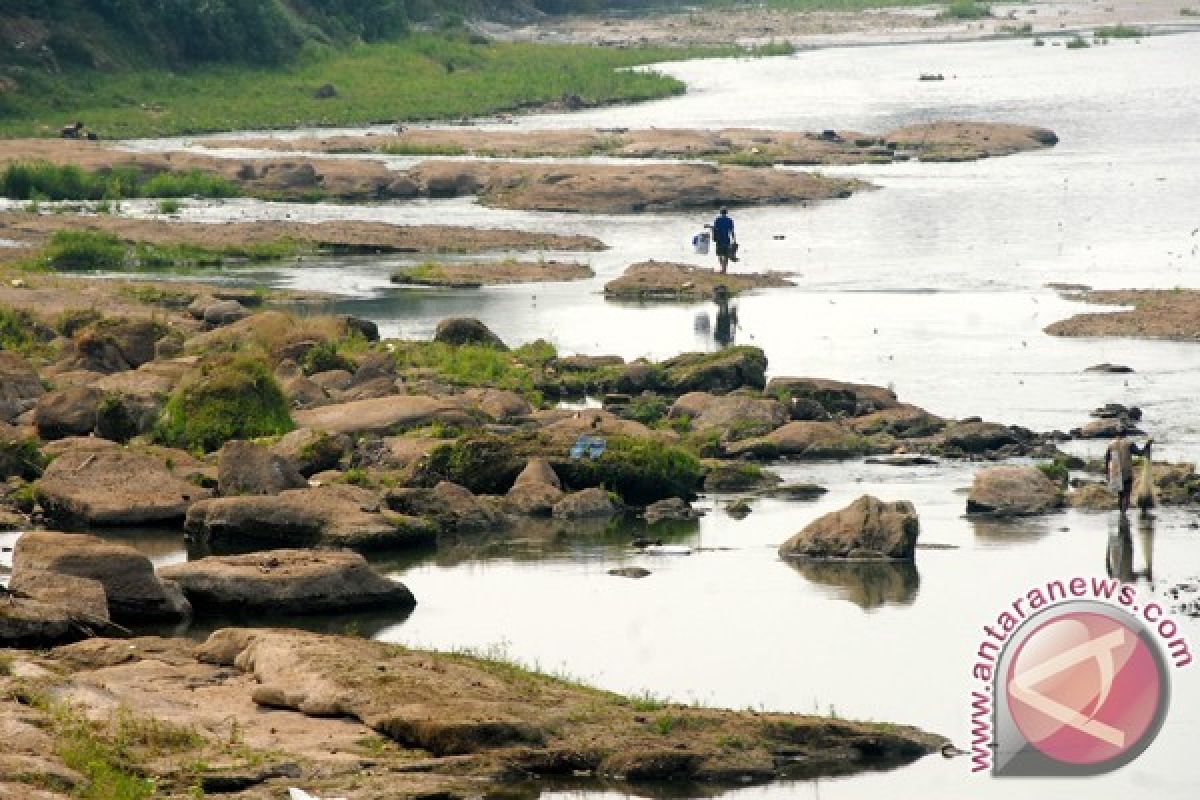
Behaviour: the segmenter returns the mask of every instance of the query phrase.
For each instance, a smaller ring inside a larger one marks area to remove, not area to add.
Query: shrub
[[[1139,28],[1122,24],[1118,24],[1113,26],[1105,26],[1095,29],[1094,34],[1095,38],[1102,39],[1139,38],[1144,36],[1144,31]]]
[[[939,16],[946,18],[969,20],[981,19],[992,16],[991,6],[972,0],[954,0]]]
[[[36,324],[31,315],[22,309],[15,309],[0,307],[0,349],[23,352],[27,351],[35,344],[37,340],[34,334]]]
[[[29,480],[39,478],[49,460],[41,452],[38,442],[34,439],[8,439],[0,438],[0,479],[6,479],[14,476]]]
[[[165,215],[171,215],[179,213],[183,205],[177,199],[163,199],[158,204],[158,213]]]
[[[185,173],[162,172],[150,178],[136,188],[137,194],[142,197],[165,198],[197,197],[216,198],[226,198],[239,196],[242,192],[238,185],[219,175],[201,170],[192,170]]]
[[[54,233],[47,248],[42,252],[41,261],[43,265],[58,270],[118,270],[125,266],[128,248],[119,238],[111,234],[94,231],[83,231],[61,230]]]
[[[626,418],[631,419],[646,425],[652,425],[661,420],[666,414],[669,408],[668,404],[664,398],[657,394],[647,393],[632,398],[628,406],[622,414]]]
[[[1079,35],[1076,35],[1067,41],[1065,46],[1069,49],[1084,49],[1090,47],[1089,43]]]
[[[287,399],[264,362],[253,357],[234,356],[209,362],[187,377],[168,399],[156,431],[157,438],[165,444],[192,450],[213,451],[230,439],[249,439],[286,433],[294,428]]]
[[[306,374],[311,375],[322,372],[336,370],[355,371],[357,365],[351,360],[339,352],[338,342],[333,341],[323,341],[314,346],[304,355],[303,368]]]

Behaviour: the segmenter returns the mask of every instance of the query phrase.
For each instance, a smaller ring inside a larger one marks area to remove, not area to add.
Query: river
[[[1039,429],[1068,429],[1085,423],[1090,409],[1111,401],[1141,406],[1159,458],[1200,460],[1200,348],[1188,343],[1054,338],[1041,333],[1045,325],[1083,309],[1045,286],[1056,281],[1111,288],[1196,286],[1200,183],[1200,34],[1181,34],[1075,50],[1032,46],[1029,39],[814,50],[784,58],[686,62],[661,67],[689,83],[689,95],[633,107],[521,118],[521,126],[850,128],[874,133],[940,117],[1022,122],[1055,129],[1062,143],[1047,151],[959,164],[910,163],[826,170],[868,178],[882,189],[808,209],[768,207],[736,211],[745,269],[794,269],[799,286],[740,298],[737,341],[765,348],[774,374],[813,375],[893,386],[901,398],[947,416],[975,415]],[[819,502],[757,501],[749,518],[738,522],[721,510],[726,498],[707,498],[708,517],[671,537],[698,549],[688,557],[635,556],[613,540],[522,541],[386,566],[413,589],[421,604],[404,622],[372,621],[370,633],[393,642],[491,651],[627,692],[647,690],[686,702],[824,713],[915,724],[969,744],[970,670],[984,624],[1029,587],[1057,578],[1102,574],[1112,546],[1131,556],[1142,589],[1159,591],[1200,577],[1200,532],[1195,511],[1163,510],[1124,536],[1114,515],[1065,512],[1024,522],[978,522],[962,516],[972,465],[902,468],[853,463],[782,466],[785,478],[818,482],[831,489]],[[378,320],[386,335],[428,337],[437,319],[455,313],[479,317],[511,344],[547,337],[563,351],[659,357],[715,345],[694,323],[712,307],[618,305],[599,297],[599,288],[635,260],[692,260],[685,243],[705,218],[692,214],[646,214],[624,217],[496,211],[457,199],[349,207],[232,201],[188,204],[184,218],[210,221],[264,217],[377,219],[400,223],[437,222],[591,233],[611,245],[609,252],[585,255],[598,277],[581,283],[450,291],[397,289],[386,280],[399,259],[336,259],[236,276],[240,282],[338,291],[340,308]],[[892,773],[739,790],[736,797],[1041,797],[1086,790],[1091,797],[1193,798],[1200,775],[1193,748],[1200,735],[1200,688],[1193,669],[1175,674],[1172,705],[1160,737],[1142,757],[1117,772],[1081,783],[972,777],[968,760],[933,757]],[[775,546],[819,515],[863,494],[914,501],[921,516],[921,541],[948,547],[918,550],[915,569],[795,569],[777,559]],[[654,571],[641,582],[609,577],[608,568],[636,563]],[[1083,373],[1088,365],[1108,361],[1134,367],[1129,375]],[[1200,646],[1200,623],[1180,619],[1195,649]],[[917,81],[921,72],[943,72],[944,82]],[[603,792],[566,792],[592,800]]]

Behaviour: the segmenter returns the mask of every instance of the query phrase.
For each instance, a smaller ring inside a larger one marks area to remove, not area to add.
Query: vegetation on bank
[[[0,195],[11,199],[37,201],[63,201],[70,200],[113,201],[128,198],[174,198],[191,197],[226,198],[239,196],[241,192],[239,185],[218,175],[201,170],[150,173],[133,166],[108,168],[92,171],[70,164],[62,165],[41,161],[9,163],[0,173]]]
[[[975,20],[993,16],[991,7],[985,3],[978,2],[978,0],[953,0],[947,8],[939,14],[940,17],[948,19]]]
[[[77,118],[106,139],[257,128],[274,128],[459,118],[566,102],[570,107],[652,99],[684,92],[684,83],[653,71],[624,69],[668,60],[744,54],[740,47],[692,48],[647,47],[617,48],[489,43],[463,35],[419,34],[394,42],[359,45],[342,50],[324,49],[308,53],[293,63],[274,68],[214,64],[183,72],[152,69],[106,72],[80,68],[59,72],[23,72],[15,90],[0,95],[0,136],[55,136],[61,126]]]
[[[139,271],[180,270],[223,267],[231,261],[268,262],[294,257],[311,250],[311,245],[289,239],[247,244],[232,244],[218,248],[205,247],[183,243],[165,244],[126,241],[110,233],[87,230],[60,230],[53,234],[45,248],[38,254],[21,265],[27,270],[42,271]]]

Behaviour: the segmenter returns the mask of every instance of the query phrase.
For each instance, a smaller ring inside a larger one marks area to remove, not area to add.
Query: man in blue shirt
[[[730,217],[726,208],[721,208],[719,214],[711,226],[721,273],[726,273],[729,261],[737,261],[736,254],[736,238],[734,220]]]

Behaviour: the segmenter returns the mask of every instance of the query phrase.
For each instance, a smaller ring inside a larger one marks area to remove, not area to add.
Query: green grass
[[[185,378],[167,401],[154,435],[161,443],[190,450],[209,452],[219,449],[225,442],[234,439],[249,439],[286,433],[294,428],[288,401],[271,372],[263,361],[247,356],[235,356],[210,362]]]
[[[0,194],[11,199],[36,201],[104,201],[111,210],[112,201],[132,197],[169,198],[192,197],[213,197],[222,198],[239,196],[241,191],[238,185],[217,175],[200,170],[177,173],[150,174],[134,167],[118,167],[93,171],[73,165],[58,165],[43,161],[10,163],[0,174]]]
[[[565,95],[577,96],[586,104],[638,101],[681,93],[686,88],[679,80],[651,71],[629,71],[622,68],[670,60],[748,54],[747,50],[733,46],[698,48],[645,47],[609,48],[558,45],[482,43],[457,35],[417,34],[392,43],[362,45],[340,50],[312,48],[291,65],[273,69],[223,65],[184,71],[168,70],[33,72],[23,74],[19,91],[3,94],[0,136],[54,135],[66,117],[80,117],[105,138],[166,135],[252,128],[277,128],[310,125],[346,125],[388,120],[446,119],[520,109],[559,100]],[[338,88],[336,98],[314,98],[313,90],[327,82]],[[759,50],[763,55],[783,50],[777,45]]]
[[[0,350],[9,350],[23,353],[27,353],[38,344],[38,338],[34,335],[35,321],[27,311],[5,307],[0,307]]]
[[[484,386],[517,391],[533,399],[541,400],[536,385],[541,366],[554,355],[553,347],[542,341],[532,343],[508,352],[481,345],[454,346],[439,342],[414,342],[393,342],[395,360],[401,371],[418,369],[431,370],[441,379],[456,385],[469,386]]]
[[[380,149],[381,153],[391,155],[434,156],[467,156],[467,149],[461,146],[452,144],[426,144],[406,142],[390,142]]]
[[[268,242],[212,248],[186,244],[156,244],[145,242],[127,242],[111,233],[87,230],[61,230],[54,233],[45,248],[36,256],[23,264],[24,268],[36,271],[155,271],[221,267],[232,261],[268,262],[292,258],[312,250],[311,246],[295,240],[283,239]]]
[[[1098,28],[1094,31],[1094,37],[1098,39],[1109,39],[1140,38],[1145,35],[1144,31],[1139,28],[1122,24],[1118,24],[1113,26],[1106,26]]]
[[[1065,45],[1067,49],[1085,49],[1091,46],[1088,42],[1079,35],[1075,35],[1067,41]]]
[[[991,17],[993,12],[989,5],[972,0],[953,0],[942,13],[938,16],[945,19],[975,20]]]

